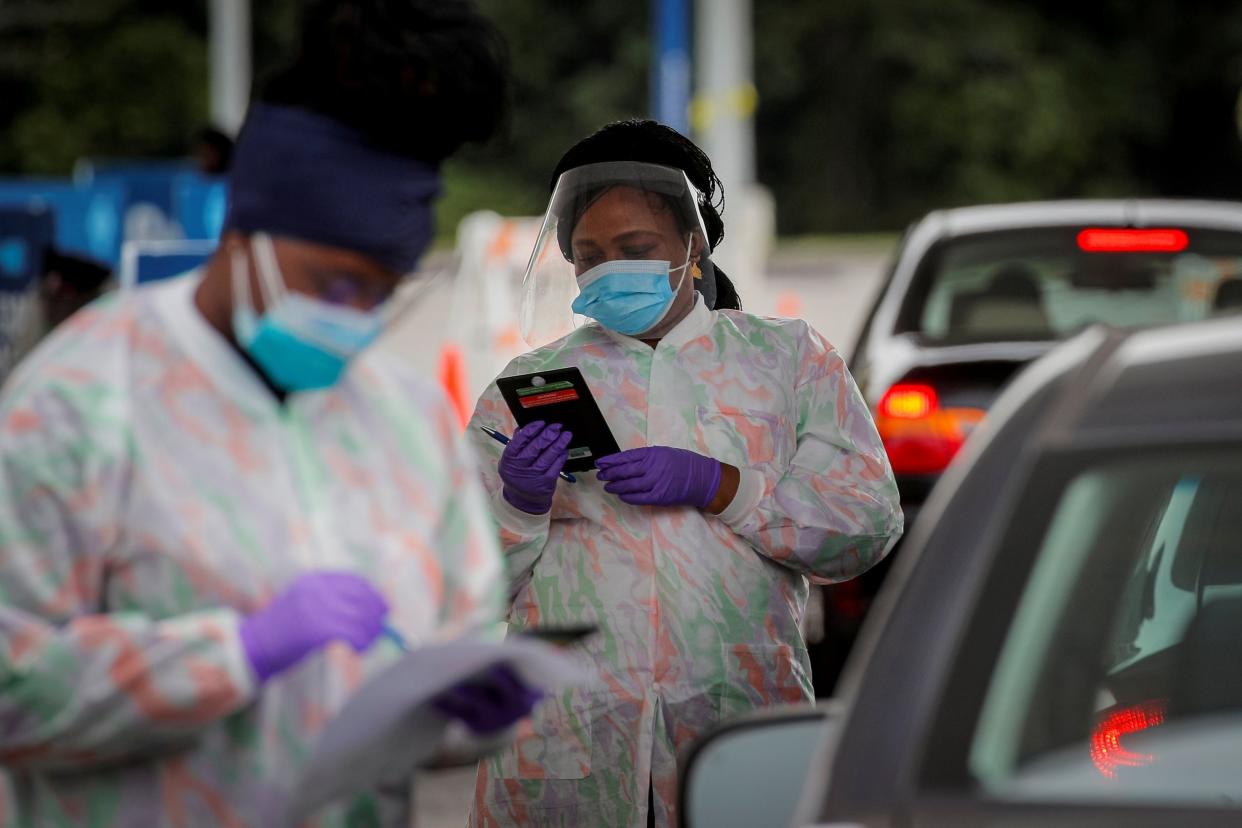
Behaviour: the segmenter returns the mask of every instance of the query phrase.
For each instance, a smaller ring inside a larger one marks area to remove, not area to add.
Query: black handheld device
[[[598,629],[595,625],[587,624],[559,627],[536,627],[524,629],[516,634],[544,641],[553,644],[561,645],[573,643],[596,633]]]
[[[560,424],[573,434],[565,471],[576,472],[595,469],[595,459],[619,452],[619,447],[585,380],[577,366],[497,379],[497,385],[519,427],[538,420]]]

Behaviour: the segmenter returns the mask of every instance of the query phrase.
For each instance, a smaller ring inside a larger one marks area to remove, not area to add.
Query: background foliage
[[[1235,4],[1126,0],[1020,2],[1011,0],[754,0],[760,179],[777,195],[779,229],[785,234],[896,228],[934,206],[1031,198],[1146,195],[1242,198],[1242,156],[1237,107],[1242,80],[1242,9]],[[185,154],[207,115],[206,0],[0,0],[0,174],[67,174],[78,157],[165,157]],[[471,149],[450,162],[441,225],[450,230],[462,213],[485,206],[507,213],[537,213],[547,197],[547,174],[567,145],[607,121],[647,112],[649,4],[591,0],[477,0],[511,39],[515,80],[513,112],[507,135],[487,147]],[[255,72],[260,76],[288,54],[295,37],[297,0],[255,2]]]

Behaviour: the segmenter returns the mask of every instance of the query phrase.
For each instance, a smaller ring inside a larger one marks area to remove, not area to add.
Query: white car
[[[1093,323],[1126,329],[1200,320],[1242,313],[1242,202],[1134,199],[1130,200],[1074,200],[963,207],[931,212],[906,231],[850,360],[850,369],[869,403],[895,475],[910,534],[928,492],[1011,378],[1032,361]],[[816,663],[834,664],[847,649],[891,561],[886,560],[857,580],[824,590],[827,635]],[[826,695],[836,677],[829,669],[816,669],[817,690]]]

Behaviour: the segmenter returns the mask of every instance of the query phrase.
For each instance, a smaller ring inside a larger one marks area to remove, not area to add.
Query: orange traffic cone
[[[778,317],[793,318],[799,318],[802,314],[802,302],[801,297],[796,293],[790,292],[786,292],[779,295],[776,302],[776,314]]]
[[[456,414],[463,429],[467,426],[471,413],[471,407],[467,392],[467,378],[464,359],[460,350],[456,345],[449,343],[443,346],[440,353],[438,370],[439,380]]]

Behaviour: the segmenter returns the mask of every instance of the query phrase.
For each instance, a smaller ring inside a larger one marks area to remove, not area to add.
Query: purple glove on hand
[[[344,640],[359,652],[365,650],[380,634],[389,609],[383,597],[363,577],[347,572],[318,571],[302,575],[263,609],[247,617],[240,626],[240,637],[244,650],[260,683],[291,667],[305,657],[337,639]]]
[[[711,503],[720,485],[722,469],[719,461],[691,451],[664,446],[651,446],[621,452],[597,459],[598,479],[606,481],[605,491],[619,496],[623,502],[634,505],[648,505],[669,506],[688,505],[703,509]]]
[[[535,421],[519,429],[505,448],[498,464],[498,473],[504,485],[501,495],[515,508],[531,514],[544,514],[550,510],[557,483],[558,475],[568,459],[568,447],[572,438],[572,432],[563,431],[560,424],[545,425],[544,421]]]
[[[528,686],[509,666],[501,664],[491,668],[465,682],[451,688],[432,702],[443,715],[462,721],[475,735],[486,735],[502,730],[528,715],[544,695],[541,690]]]

